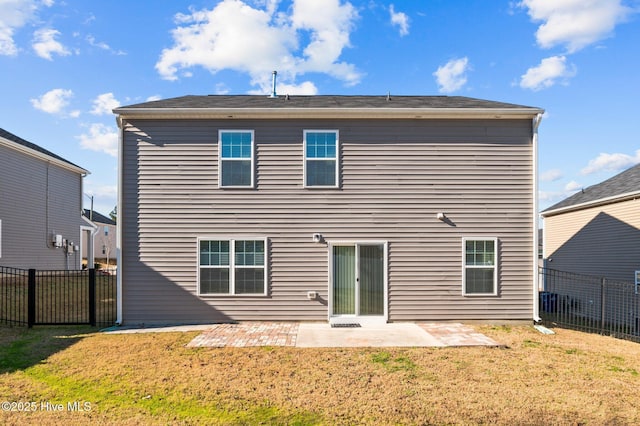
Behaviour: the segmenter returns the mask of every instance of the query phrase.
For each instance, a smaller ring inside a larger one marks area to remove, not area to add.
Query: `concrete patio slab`
[[[391,323],[380,325],[371,325],[354,328],[332,328],[329,324],[315,323],[301,323],[299,327],[296,347],[440,347],[446,345],[432,336],[415,323]]]

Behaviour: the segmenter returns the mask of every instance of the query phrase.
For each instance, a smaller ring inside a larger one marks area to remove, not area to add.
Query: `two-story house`
[[[545,239],[544,250],[545,266],[550,269],[597,276],[622,281],[634,282],[636,278],[636,271],[640,271],[640,163],[604,181],[581,190],[543,211]]]
[[[463,97],[425,96],[187,96],[115,108],[120,129],[119,220],[120,243],[119,314],[120,323],[202,323],[244,320],[304,320],[355,323],[396,321],[477,320],[481,321],[530,320],[537,317],[537,244],[536,159],[537,129],[542,109]]]
[[[8,267],[41,269],[76,270],[81,268],[81,233],[85,232],[91,238],[92,224],[81,217],[82,201],[82,179],[90,172],[45,149],[5,130],[0,128],[0,265]]]

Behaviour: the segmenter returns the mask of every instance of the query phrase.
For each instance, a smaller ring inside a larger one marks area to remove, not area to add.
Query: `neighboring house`
[[[83,216],[91,221],[97,228],[94,237],[94,252],[95,262],[102,263],[106,269],[111,265],[116,264],[116,223],[112,219],[94,211],[87,209],[83,209]],[[82,254],[83,260],[87,261],[89,252],[87,245],[84,245]]]
[[[542,109],[463,97],[427,96],[188,96],[115,108],[121,132],[118,227],[121,242],[119,263],[119,323],[204,323],[243,320],[322,320],[334,323],[451,320],[529,320],[537,318],[537,262],[536,139]]]
[[[544,250],[545,266],[550,269],[606,277],[611,279],[631,282],[635,281],[635,271],[640,270],[640,165],[637,165],[605,181],[587,188],[548,208],[541,213],[544,220]]]
[[[0,265],[9,267],[24,268],[70,270],[81,269],[81,258],[80,252],[81,232],[91,233],[93,226],[81,216],[83,179],[89,172],[53,153],[0,128]]]

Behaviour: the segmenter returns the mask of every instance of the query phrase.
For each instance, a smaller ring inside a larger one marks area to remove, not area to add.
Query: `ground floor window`
[[[497,295],[497,238],[463,238],[463,295]]]
[[[266,258],[266,239],[250,239],[246,238],[238,239],[223,239],[202,238],[198,239],[199,252],[198,269],[199,289],[199,295],[265,295],[267,289]]]

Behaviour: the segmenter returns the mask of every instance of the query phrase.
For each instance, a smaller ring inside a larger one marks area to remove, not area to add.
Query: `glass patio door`
[[[384,316],[385,293],[384,289],[385,281],[385,249],[383,244],[356,243],[348,245],[335,245],[332,249],[333,266],[332,295],[332,316]]]

